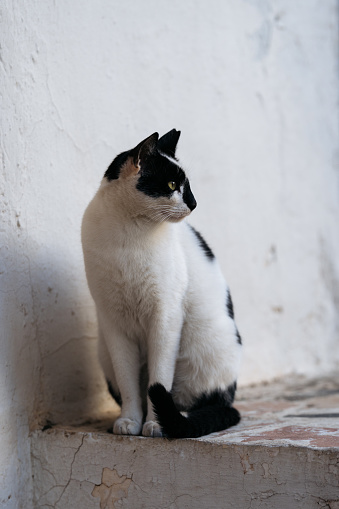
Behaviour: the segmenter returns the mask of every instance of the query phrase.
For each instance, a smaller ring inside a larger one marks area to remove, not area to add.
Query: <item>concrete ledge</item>
[[[283,381],[268,385],[240,390],[237,405],[244,415],[241,424],[230,430],[198,439],[173,440],[115,436],[100,430],[101,422],[77,427],[59,426],[44,431],[36,430],[31,435],[36,508],[75,509],[102,509],[125,508],[170,509],[183,508],[204,509],[208,508],[261,509],[325,508],[339,509],[339,382],[332,379],[308,382],[299,378],[287,383]]]

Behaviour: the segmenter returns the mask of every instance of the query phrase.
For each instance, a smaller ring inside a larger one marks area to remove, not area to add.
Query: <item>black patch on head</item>
[[[156,198],[164,196],[165,197],[169,197],[175,192],[168,187],[168,182],[176,182],[176,190],[179,190],[186,178],[183,170],[176,164],[158,152],[156,154],[142,162],[141,163],[141,167],[140,176],[136,188],[148,196]]]
[[[129,157],[131,157],[135,165],[139,163],[139,160],[146,160],[153,154],[157,152],[156,148],[158,137],[158,133],[154,133],[142,141],[135,147],[128,151],[123,152],[116,157],[106,171],[104,176],[110,181],[119,178],[121,169]]]
[[[204,252],[205,255],[211,260],[213,260],[215,257],[211,249],[206,242],[200,233],[194,228],[190,225],[189,225],[191,229],[194,233],[199,242],[200,246]]]
[[[227,294],[226,305],[228,313],[228,316],[233,319],[234,319],[234,311],[233,304],[231,296],[229,289],[227,289]]]
[[[113,161],[106,171],[104,175],[104,177],[106,177],[108,181],[111,181],[119,178],[121,167],[125,164],[127,160],[130,155],[130,151],[126,151],[118,155]]]
[[[119,406],[121,406],[122,405],[122,401],[120,393],[115,391],[112,386],[111,382],[107,379],[106,380],[108,388],[109,391],[114,400],[116,401]]]

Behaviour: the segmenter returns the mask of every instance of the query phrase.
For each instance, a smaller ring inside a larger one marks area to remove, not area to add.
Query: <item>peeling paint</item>
[[[36,485],[35,509],[46,509],[48,505],[57,509],[68,509],[74,506],[84,509],[116,509],[124,507],[144,507],[148,509],[205,509],[209,507],[224,509],[226,499],[229,506],[237,508],[312,509],[335,509],[339,492],[339,430],[326,424],[322,426],[323,419],[312,420],[312,427],[307,419],[301,418],[294,425],[295,417],[287,417],[292,410],[298,411],[310,402],[324,409],[339,405],[339,394],[335,389],[339,380],[333,377],[332,381],[304,380],[304,387],[299,379],[275,382],[270,385],[239,389],[239,397],[242,402],[242,422],[234,428],[197,439],[183,440],[149,439],[144,437],[116,436],[97,430],[93,424],[84,424],[81,429],[59,426],[43,431],[35,431],[32,436],[33,465]],[[268,403],[277,401],[279,397],[289,406],[270,412]],[[298,386],[298,396],[308,394],[309,398],[285,398],[292,395],[290,386]],[[253,401],[258,403],[257,412],[252,411]],[[334,436],[337,440],[331,444],[326,440]],[[266,410],[262,412],[260,404],[264,400]],[[311,399],[311,388],[316,395]],[[246,412],[246,403],[252,409]]]
[[[253,464],[249,462],[249,454],[247,453],[243,455],[240,455],[240,459],[243,470],[243,473],[246,474],[250,472],[253,472],[254,468]]]
[[[44,497],[35,501],[35,509],[44,509],[49,506],[59,509],[78,507],[82,509],[117,509],[121,507],[146,507],[150,509],[187,509],[187,507],[224,509],[226,499],[229,506],[239,508],[262,507],[280,509],[291,509],[328,507],[336,509],[338,498],[338,480],[339,448],[319,449],[311,447],[241,444],[229,440],[228,447],[223,447],[223,441],[212,442],[208,437],[198,440],[154,440],[141,437],[117,437],[107,434],[95,434],[95,440],[86,433],[81,433],[83,443],[79,449],[79,433],[66,435],[62,429],[55,429],[44,433],[34,432],[32,439],[37,490],[43,489]],[[69,448],[66,462],[64,453]]]
[[[92,496],[100,498],[100,509],[113,509],[116,507],[114,503],[128,497],[128,490],[132,481],[133,480],[125,476],[119,476],[116,470],[111,470],[108,468],[104,468],[102,474],[102,480],[100,485],[95,486],[92,492]]]

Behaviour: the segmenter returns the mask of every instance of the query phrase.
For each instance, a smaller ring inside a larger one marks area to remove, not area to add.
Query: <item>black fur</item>
[[[127,151],[122,153],[115,157],[115,158],[111,164],[106,171],[104,175],[107,179],[109,181],[120,178],[119,177],[121,168],[123,165],[127,160],[130,155],[130,151]]]
[[[175,182],[177,191],[183,184],[183,200],[192,211],[197,204],[192,192],[188,181],[183,170],[174,162],[169,160],[164,154],[175,158],[175,152],[177,143],[181,132],[174,129],[158,139],[158,133],[155,133],[144,140],[131,150],[123,152],[116,157],[106,171],[104,175],[109,182],[119,178],[121,169],[129,157],[133,159],[133,164],[140,164],[140,176],[136,187],[140,191],[149,196],[156,198],[162,196],[170,197],[174,192],[168,185],[169,182]]]
[[[107,378],[106,380],[108,388],[109,391],[114,400],[116,401],[119,406],[123,405],[122,404],[122,401],[120,393],[116,392],[113,388],[111,383]]]
[[[234,318],[234,311],[233,304],[230,292],[227,288],[226,308],[227,306],[228,316],[231,317],[233,320]]]
[[[204,252],[204,253],[211,261],[215,259],[215,256],[211,249],[208,245],[205,240],[199,232],[194,228],[190,225],[189,225],[192,231],[193,231],[197,238],[199,242],[200,246]]]
[[[240,421],[240,415],[238,411],[231,406],[234,396],[236,386],[234,383],[226,392],[216,391],[209,395],[204,395],[196,401],[189,411],[187,417],[182,415],[175,405],[171,394],[160,384],[154,384],[149,389],[148,393],[153,405],[154,411],[158,421],[165,435],[171,438],[190,438],[199,437],[214,432],[223,430],[235,425]]]
[[[215,391],[212,393],[207,395],[205,394],[196,399],[192,406],[190,407],[189,411],[195,410],[207,406],[212,405],[217,405],[219,402],[229,404],[227,405],[231,406],[234,400],[237,384],[236,382],[232,383],[225,392],[221,391]]]
[[[183,193],[183,200],[190,209],[192,211],[196,208],[197,204],[197,203],[192,192],[191,193],[190,185],[188,179],[186,179],[184,184]]]
[[[104,175],[107,179],[109,181],[119,178],[121,168],[130,156],[133,160],[133,164],[139,164],[140,159],[147,160],[151,156],[157,152],[158,133],[153,133],[153,134],[139,143],[136,147],[131,150],[123,152],[116,157],[106,171]]]
[[[169,197],[175,192],[168,187],[168,182],[173,181],[176,183],[176,189],[179,189],[181,185],[183,185],[186,179],[184,171],[179,166],[157,152],[156,154],[146,160],[141,162],[141,170],[139,179],[136,186],[138,190],[151,197],[160,197],[162,196]]]
[[[158,149],[162,152],[173,158],[175,158],[176,147],[180,136],[181,132],[176,130],[177,129],[173,129],[161,137],[158,141]]]
[[[236,330],[237,342],[238,344],[242,345],[242,340],[238,330]]]
[[[226,307],[228,315],[230,318],[234,319],[234,310],[233,303],[229,289],[227,289],[226,302]],[[242,340],[238,330],[236,328],[236,331],[237,343],[241,345],[242,344]]]

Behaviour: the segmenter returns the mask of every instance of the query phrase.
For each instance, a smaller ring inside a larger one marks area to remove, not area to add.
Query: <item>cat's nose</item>
[[[192,194],[192,198],[188,204],[187,202],[187,204],[191,211],[192,211],[196,208],[197,204],[197,203],[193,195]]]
[[[187,180],[184,187],[183,198],[184,201],[191,211],[192,211],[196,208],[197,204],[197,203],[191,190],[188,182]]]

